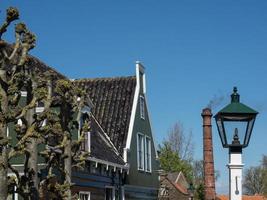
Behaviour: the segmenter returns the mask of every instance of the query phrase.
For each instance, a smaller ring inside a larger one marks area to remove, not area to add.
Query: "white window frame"
[[[151,150],[151,138],[147,136],[145,136],[145,153],[144,151],[145,155],[145,171],[151,173],[152,171],[152,167],[151,163],[152,165],[151,159],[152,161]],[[147,147],[147,141],[149,142],[148,145],[149,144]],[[148,164],[149,161],[149,169],[147,165]]]
[[[36,113],[39,114],[37,113],[42,113],[44,111],[44,107],[36,107],[35,110]],[[47,123],[47,119],[43,119],[45,120],[43,121],[41,126],[43,127],[46,126]],[[22,121],[21,124],[22,126]]]
[[[23,124],[22,120],[20,119],[17,120],[17,125],[22,126]]]
[[[145,163],[144,152],[145,154],[144,149],[144,143],[145,139],[144,134],[140,133],[137,133],[137,167],[139,171],[144,171],[145,169]],[[141,162],[140,164],[139,158],[141,152]],[[139,136],[141,136],[142,140],[143,141],[139,141]],[[141,146],[141,149],[139,149],[139,146]],[[141,145],[138,144],[141,142]]]
[[[105,190],[108,189],[112,189],[112,200],[115,200],[115,187],[113,186],[105,186]],[[106,200],[106,190],[105,192],[105,200]]]
[[[19,196],[19,194],[17,193],[12,193],[14,194],[9,194],[8,197],[9,200],[9,196],[12,200],[18,200]],[[8,173],[8,176],[17,176],[13,173]],[[23,173],[19,173],[19,175],[23,175]],[[16,186],[14,186],[15,188],[14,189],[16,190]],[[17,183],[17,178],[15,179],[16,181]]]
[[[87,136],[87,151],[90,152],[91,152],[91,134],[88,130],[88,132],[86,132]]]
[[[44,111],[44,107],[36,107],[35,110],[36,113],[42,113]]]
[[[140,115],[141,119],[145,120],[145,99],[143,95],[140,95]]]
[[[90,197],[91,193],[87,191],[79,191],[79,195],[78,199],[81,200],[80,197],[80,195],[88,195],[88,199],[86,200],[90,200]]]

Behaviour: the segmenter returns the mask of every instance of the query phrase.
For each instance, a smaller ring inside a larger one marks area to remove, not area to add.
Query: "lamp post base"
[[[229,200],[242,200],[242,171],[244,164],[242,164],[242,151],[240,152],[235,152],[229,151],[229,159],[230,163],[227,165],[229,169],[229,180],[230,178],[229,187]]]

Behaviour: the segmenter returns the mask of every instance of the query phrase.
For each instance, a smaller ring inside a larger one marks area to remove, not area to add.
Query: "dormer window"
[[[90,152],[90,149],[91,135],[89,131],[84,133],[84,139],[81,144],[80,149],[82,151],[86,151]],[[81,113],[81,115],[79,125],[79,138],[81,137],[82,133],[82,131],[85,121],[89,119],[89,117],[87,113]]]
[[[90,152],[90,144],[91,136],[90,132],[86,132],[84,135],[84,140],[81,144],[81,151],[85,151]]]
[[[144,96],[140,96],[140,115],[141,119],[145,119],[145,101]]]

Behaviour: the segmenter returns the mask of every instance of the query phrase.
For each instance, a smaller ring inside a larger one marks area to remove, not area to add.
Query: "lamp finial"
[[[239,103],[240,101],[240,95],[236,92],[238,91],[236,86],[235,88],[234,86],[233,90],[233,94],[231,96],[231,103]]]

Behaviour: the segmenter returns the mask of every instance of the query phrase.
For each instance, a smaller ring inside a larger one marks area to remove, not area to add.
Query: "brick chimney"
[[[204,186],[205,200],[215,200],[216,195],[215,192],[215,183],[214,164],[213,151],[212,134],[212,130],[211,119],[212,115],[211,110],[210,108],[206,108],[202,110],[203,126],[203,146],[204,166]]]

